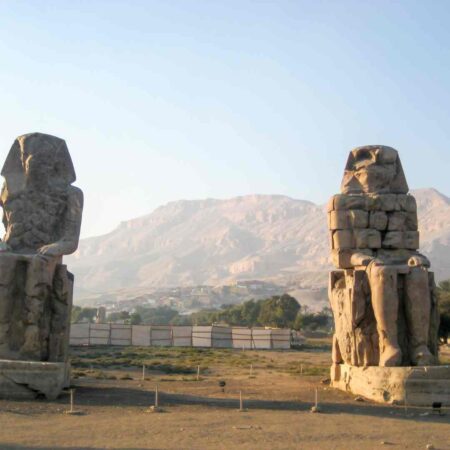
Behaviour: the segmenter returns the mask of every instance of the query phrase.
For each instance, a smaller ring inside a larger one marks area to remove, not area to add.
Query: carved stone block
[[[348,211],[340,210],[336,210],[329,213],[328,212],[329,220],[329,229],[332,230],[338,230],[349,229],[350,227],[350,223]]]
[[[388,231],[385,235],[383,240],[382,242],[382,246],[383,248],[392,249],[400,249],[405,247],[404,238],[404,233],[400,231]]]
[[[415,212],[407,212],[406,215],[405,227],[407,231],[417,231],[418,229],[418,220],[417,213]]]
[[[414,250],[418,249],[420,247],[419,236],[419,232],[417,231],[406,231],[404,234],[404,240],[405,248],[409,249]]]
[[[388,217],[386,212],[382,211],[372,211],[371,210],[370,215],[369,227],[377,230],[382,231],[386,230],[388,222]]]
[[[392,212],[388,214],[388,230],[391,231],[401,231],[405,230],[406,226],[406,220],[407,216],[405,212]]]
[[[354,236],[355,240],[356,248],[361,249],[376,249],[381,248],[381,233],[374,229],[354,229]]]
[[[333,248],[336,249],[349,249],[354,248],[354,243],[353,232],[350,230],[338,230],[333,233]]]
[[[348,212],[350,224],[350,228],[366,228],[368,227],[369,219],[369,215],[367,211],[362,210],[358,210],[354,209],[356,210],[351,210]]]
[[[334,202],[334,210],[347,210],[356,209],[365,210],[367,209],[366,200],[365,196],[361,195],[348,195],[341,194],[333,196]]]
[[[391,211],[395,211],[397,203],[397,196],[394,194],[375,194],[373,195],[368,195],[367,198],[368,205],[368,209],[372,211],[383,211],[387,212]]]

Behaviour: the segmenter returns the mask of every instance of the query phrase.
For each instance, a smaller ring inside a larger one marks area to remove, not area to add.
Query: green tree
[[[130,324],[133,325],[138,325],[142,323],[142,319],[139,313],[135,312],[130,315]]]
[[[73,306],[71,314],[71,322],[73,323],[84,322],[88,322],[92,323],[96,320],[95,319],[97,312],[97,308],[74,306]]]
[[[264,301],[263,300],[257,322],[264,326],[267,326],[283,328],[291,328],[293,325],[299,310],[300,310],[300,306],[296,299],[287,294],[283,294],[282,296],[274,296]]]
[[[146,324],[155,325],[166,325],[171,324],[173,320],[178,317],[178,312],[166,306],[152,308],[141,306],[136,307],[136,313],[141,317],[142,323]]]
[[[307,330],[314,331],[319,330],[328,331],[332,326],[333,322],[331,308],[325,307],[319,312],[314,313],[307,311],[301,310],[297,315],[293,328],[297,330]]]
[[[113,312],[109,314],[107,320],[110,322],[126,321],[130,319],[130,314],[129,312],[124,310],[124,311],[117,312]]]

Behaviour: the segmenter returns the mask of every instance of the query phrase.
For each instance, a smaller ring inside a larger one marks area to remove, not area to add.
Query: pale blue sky
[[[410,187],[434,187],[450,195],[450,2],[446,1],[202,1],[80,1],[0,0],[0,160],[4,159],[15,136],[36,130],[66,138],[78,173],[77,185],[84,190],[86,201],[83,236],[105,233],[122,221],[151,212],[154,208],[171,200],[212,197],[223,198],[254,193],[283,194],[322,203],[338,189],[348,151],[357,145],[382,143],[399,149]]]

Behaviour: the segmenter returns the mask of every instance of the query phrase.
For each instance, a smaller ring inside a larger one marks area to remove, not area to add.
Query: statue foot
[[[422,366],[426,366],[435,364],[435,357],[432,355],[427,346],[423,345],[422,345],[418,347],[412,352],[411,358],[413,365]]]
[[[380,356],[380,360],[379,365],[383,367],[394,367],[400,365],[402,360],[402,356],[400,348],[392,346],[387,346]]]

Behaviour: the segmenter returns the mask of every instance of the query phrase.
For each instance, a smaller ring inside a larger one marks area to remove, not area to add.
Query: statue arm
[[[83,206],[83,194],[81,190],[75,187],[71,186],[68,198],[67,208],[65,218],[64,216],[63,234],[62,238],[57,242],[44,246],[39,249],[39,253],[43,255],[54,256],[69,255],[77,250],[80,232]]]
[[[374,257],[366,254],[365,253],[357,252],[357,251],[352,254],[350,258],[350,262],[353,267],[358,266],[367,266],[371,263],[370,262],[374,260]]]
[[[367,266],[374,259],[373,252],[369,251],[353,249],[334,249],[331,253],[331,261],[336,268],[343,269],[353,269],[356,267]]]

